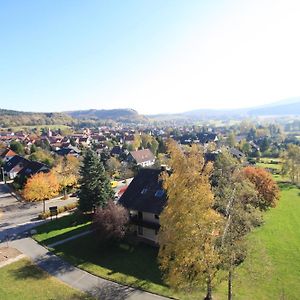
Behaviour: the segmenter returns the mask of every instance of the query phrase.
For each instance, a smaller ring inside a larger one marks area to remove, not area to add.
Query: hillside
[[[73,119],[69,116],[65,114],[61,113],[40,113],[28,112],[16,111],[12,110],[0,109],[0,126],[3,127],[24,126],[43,125],[68,125],[73,124]]]
[[[95,109],[91,109],[89,110],[71,111],[65,112],[65,113],[74,118],[79,119],[91,119],[95,120],[99,119],[119,121],[134,122],[140,121],[144,121],[147,119],[143,116],[138,114],[138,112],[132,109],[109,109],[107,110],[103,109],[99,110]]]

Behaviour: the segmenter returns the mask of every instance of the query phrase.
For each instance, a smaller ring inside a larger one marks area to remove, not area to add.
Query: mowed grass
[[[140,244],[136,246],[125,243],[107,245],[103,246],[96,240],[93,233],[88,235],[61,245],[55,247],[55,253],[61,256],[74,265],[91,273],[101,277],[132,286],[164,295],[173,295],[169,288],[163,284],[158,266],[156,262],[157,258],[158,249],[148,245]]]
[[[58,241],[63,240],[70,237],[85,231],[89,230],[91,226],[91,215],[80,215],[75,213],[73,214],[56,219],[54,219],[35,228],[38,232],[32,237],[37,241],[45,245],[49,245]]]
[[[300,299],[300,197],[300,189],[287,184],[281,184],[281,197],[277,207],[267,212],[264,217],[265,221],[264,225],[258,228],[249,236],[250,252],[244,263],[237,270],[234,285],[234,289],[235,299],[257,299],[261,300],[278,299]],[[218,291],[218,299],[225,299],[226,291],[226,283],[223,283]]]
[[[134,245],[123,242],[116,244],[112,244],[104,246],[98,243],[93,233],[83,237],[55,247],[54,252],[72,264],[97,276],[104,278],[123,284],[135,287],[139,289],[169,297],[173,297],[177,299],[192,300],[200,299],[204,298],[204,292],[200,290],[187,293],[172,290],[163,282],[161,273],[158,266],[157,261],[158,248],[144,244]]]
[[[19,261],[6,266],[0,269],[0,299],[3,300],[85,300],[92,300],[93,298],[74,289],[56,279],[57,278],[52,277],[26,259],[23,259]]]

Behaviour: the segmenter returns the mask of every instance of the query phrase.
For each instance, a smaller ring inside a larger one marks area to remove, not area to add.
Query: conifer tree
[[[105,172],[104,167],[100,159],[94,151],[88,149],[84,156],[83,163],[80,169],[80,177],[79,204],[79,209],[83,211],[90,211],[95,210],[96,207],[104,207],[110,198],[111,199],[113,196],[113,192],[111,186],[110,181]]]

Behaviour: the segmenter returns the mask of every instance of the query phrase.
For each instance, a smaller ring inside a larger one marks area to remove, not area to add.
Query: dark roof
[[[216,137],[217,139],[217,134],[215,133],[200,133],[199,135],[198,133],[198,138],[200,142],[201,143],[203,144],[215,141]]]
[[[162,191],[162,180],[159,179],[162,170],[152,169],[141,169],[131,182],[127,189],[121,197],[119,203],[128,209],[138,211],[151,213],[159,215],[162,211],[166,203],[166,193],[161,193],[157,191]]]
[[[229,151],[231,154],[232,155],[237,158],[239,159],[240,158],[244,158],[245,156],[245,154],[237,149],[235,148],[230,148]]]
[[[28,160],[18,155],[13,156],[10,160],[6,162],[4,166],[4,170],[5,172],[9,172],[15,167],[18,165],[24,167],[26,167],[29,162]]]
[[[144,150],[131,151],[130,153],[132,157],[133,157],[137,164],[138,163],[142,163],[148,161],[154,160],[155,158],[152,152],[148,149],[142,149]]]
[[[67,147],[65,147],[60,149],[56,151],[57,154],[63,156],[71,154],[80,154],[80,150],[78,148],[71,146]]]
[[[27,177],[35,174],[41,172],[49,172],[49,170],[50,170],[48,166],[42,163],[34,161],[29,161],[29,163],[22,169],[18,175],[21,177]]]
[[[119,146],[114,146],[111,151],[110,154],[113,155],[118,155],[122,154],[123,151],[121,147]]]

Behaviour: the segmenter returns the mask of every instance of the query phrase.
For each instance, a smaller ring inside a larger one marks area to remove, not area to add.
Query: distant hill
[[[146,119],[145,117],[141,115],[136,111],[132,109],[111,109],[105,110],[103,109],[99,110],[95,109],[91,109],[89,110],[71,111],[65,112],[65,113],[74,118],[79,119],[95,119],[93,120],[101,119],[119,121],[135,122],[140,121],[145,121]]]
[[[294,115],[300,116],[300,98],[294,98],[290,99],[283,100],[279,102],[257,107],[238,109],[226,110],[202,109],[185,112],[181,115],[194,119],[195,118],[203,119],[212,118],[218,118],[223,119],[221,118],[245,117],[252,116],[256,117],[263,116],[286,116],[290,115],[296,116]]]
[[[259,116],[265,116],[269,115],[273,116],[294,115],[300,115],[300,100],[297,102],[290,103],[284,104],[275,104],[271,106],[268,106],[249,110],[248,114],[252,115]]]
[[[69,125],[73,123],[72,117],[62,113],[42,113],[28,112],[18,111],[12,110],[0,109],[0,127],[26,126],[43,125]]]

